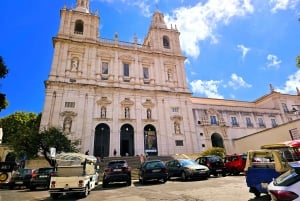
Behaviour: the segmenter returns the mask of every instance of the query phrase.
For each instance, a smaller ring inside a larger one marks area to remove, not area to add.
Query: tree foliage
[[[226,153],[225,149],[220,147],[212,147],[214,148],[209,148],[202,152],[201,155],[202,156],[213,155],[217,155],[223,158],[225,157]]]
[[[0,55],[0,77],[1,79],[5,78],[9,71],[4,62],[2,57]],[[0,93],[0,112],[3,108],[4,110],[8,105],[8,101],[6,99],[6,95],[4,93]]]
[[[68,139],[67,134],[63,133],[60,129],[53,127],[52,127],[47,130],[40,132],[39,136],[41,140],[40,141],[40,147],[41,151],[45,158],[49,163],[49,164],[53,166],[53,162],[50,157],[50,149],[51,147],[56,148],[56,152],[58,153],[63,152],[78,152],[78,149],[75,147],[78,145],[78,141],[72,142]]]
[[[49,163],[52,166],[52,161],[50,157],[50,147],[54,147],[58,153],[61,152],[74,152],[78,151],[76,147],[79,141],[71,142],[68,138],[67,134],[61,131],[61,129],[53,127],[43,131],[39,131],[39,127],[41,119],[41,114],[38,115],[34,113],[17,112],[2,119],[0,119],[0,125],[3,129],[3,143],[9,145],[14,151],[14,152],[19,159],[25,156],[28,160],[36,157],[41,153]]]

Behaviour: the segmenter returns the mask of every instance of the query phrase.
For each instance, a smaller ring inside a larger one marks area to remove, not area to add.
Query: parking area
[[[245,182],[245,178],[242,174],[238,176],[212,177],[206,180],[186,181],[182,181],[176,178],[166,182],[167,183],[148,182],[142,186],[137,180],[132,182],[131,186],[126,186],[126,183],[113,183],[104,188],[100,185],[93,190],[88,197],[80,200],[96,201],[100,199],[103,201],[109,200],[120,201],[147,201],[164,200],[187,201],[217,201],[221,200],[244,201],[263,201],[270,200],[269,196],[263,195],[259,198],[254,198],[253,194],[249,193]],[[45,201],[52,200],[49,196],[48,191],[44,190],[28,191],[30,190],[14,190],[0,189],[0,201],[9,200],[18,200],[22,201],[37,200],[43,200]],[[62,200],[74,200],[74,197],[63,197]]]

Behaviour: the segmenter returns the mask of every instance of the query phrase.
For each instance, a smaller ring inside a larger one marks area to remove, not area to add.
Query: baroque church
[[[89,8],[90,0],[77,0],[75,8],[63,7],[60,12],[60,25],[57,35],[53,39],[54,52],[51,70],[45,84],[45,100],[41,123],[41,129],[52,127],[61,128],[68,136],[70,140],[80,140],[79,147],[82,153],[88,150],[90,154],[97,156],[111,156],[115,153],[120,156],[133,156],[142,154],[155,155],[167,155],[183,153],[198,153],[210,147],[224,147],[227,153],[235,153],[234,140],[268,128],[274,127],[299,118],[300,102],[300,93],[297,88],[297,95],[282,94],[277,92],[270,85],[270,93],[252,102],[194,97],[189,90],[185,75],[184,62],[186,58],[181,52],[179,37],[180,33],[176,26],[168,28],[164,21],[164,15],[158,11],[154,13],[146,36],[142,44],[136,43],[138,38],[134,37],[134,42],[120,42],[116,33],[113,39],[102,39],[99,32],[100,20],[98,13],[91,13]]]

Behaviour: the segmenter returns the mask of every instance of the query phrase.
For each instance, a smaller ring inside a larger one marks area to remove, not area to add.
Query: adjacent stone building
[[[46,93],[41,123],[41,129],[46,129],[53,126],[61,128],[68,134],[71,140],[80,139],[80,148],[82,152],[89,150],[91,154],[98,156],[111,156],[115,153],[122,156],[127,155],[131,156],[146,153],[150,155],[167,155],[171,154],[199,152],[206,148],[214,146],[224,147],[229,152],[234,152],[233,140],[270,127],[287,122],[298,117],[292,108],[297,112],[300,108],[300,95],[285,95],[271,90],[271,93],[253,102],[249,102],[193,97],[188,88],[184,67],[185,58],[180,48],[179,33],[176,26],[169,28],[165,24],[163,14],[157,11],[153,15],[151,23],[143,44],[139,44],[134,36],[134,43],[120,42],[116,33],[113,40],[101,39],[99,31],[100,21],[98,14],[89,12],[89,0],[77,0],[75,9],[69,9],[65,6],[61,11],[60,27],[57,36],[53,38],[54,52],[51,70],[48,79],[45,83]]]

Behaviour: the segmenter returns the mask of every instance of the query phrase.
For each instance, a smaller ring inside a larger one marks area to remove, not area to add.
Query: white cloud
[[[273,67],[275,68],[279,68],[281,63],[282,63],[282,61],[278,59],[279,58],[275,55],[269,54],[268,56],[267,54],[267,59],[268,61],[267,66],[271,68]]]
[[[277,91],[281,93],[288,94],[295,94],[296,90],[296,88],[297,86],[300,91],[300,71],[299,69],[296,73],[289,76],[287,81],[285,82],[285,86],[282,88],[278,88],[274,90]]]
[[[193,7],[182,7],[174,10],[172,15],[165,15],[165,20],[167,24],[175,24],[181,33],[181,46],[183,51],[189,56],[196,58],[200,55],[200,49],[198,45],[200,41],[210,39],[212,43],[218,43],[217,36],[215,31],[219,24],[229,24],[231,19],[238,16],[244,16],[255,11],[249,0],[210,0],[203,4],[201,2],[197,4]]]
[[[218,88],[222,81],[218,81],[210,80],[209,81],[195,80],[196,81],[192,81],[190,84],[192,88],[192,92],[195,93],[203,94],[209,98],[216,98],[223,99],[224,97],[218,93]]]
[[[298,0],[270,0],[269,4],[270,4],[272,8],[271,7],[271,12],[275,13],[279,10],[285,10],[291,8],[295,8],[295,7],[300,1]]]
[[[250,50],[250,48],[245,47],[247,46],[241,45],[237,45],[237,47],[242,53],[242,58],[244,59],[247,54]]]
[[[245,82],[243,78],[233,73],[231,76],[231,79],[228,83],[229,86],[236,90],[240,88],[248,88],[252,87],[252,85]]]

